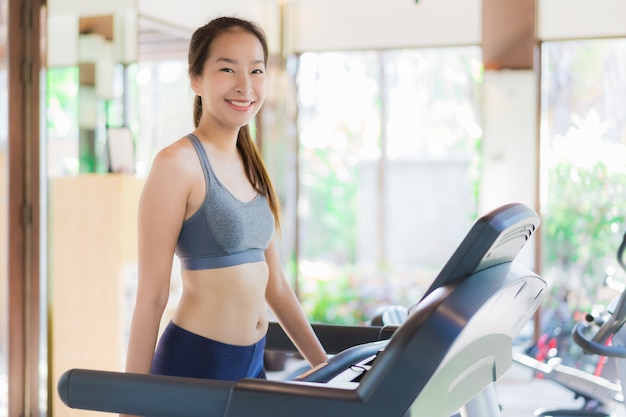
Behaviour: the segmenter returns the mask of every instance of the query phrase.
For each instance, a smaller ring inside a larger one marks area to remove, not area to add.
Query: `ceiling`
[[[147,61],[161,59],[186,59],[186,53],[188,48],[189,40],[192,34],[191,30],[184,28],[178,27],[166,22],[160,21],[150,17],[139,15],[137,23],[138,31],[138,61]]]

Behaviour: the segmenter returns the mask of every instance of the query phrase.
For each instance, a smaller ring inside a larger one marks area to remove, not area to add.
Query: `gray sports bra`
[[[204,174],[206,186],[204,201],[197,211],[183,223],[178,239],[175,252],[179,258],[184,269],[195,270],[219,268],[260,261],[265,261],[264,251],[268,247],[274,231],[274,219],[265,196],[258,194],[251,202],[242,202],[230,193],[220,182],[213,171],[203,146],[195,135],[189,133],[188,137],[194,146],[199,157]]]

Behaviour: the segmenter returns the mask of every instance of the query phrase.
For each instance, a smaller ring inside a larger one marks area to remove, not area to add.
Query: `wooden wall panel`
[[[39,315],[40,311],[39,250],[39,174],[40,170],[39,147],[40,69],[44,61],[45,45],[41,40],[45,18],[45,0],[10,0],[8,4],[8,80],[10,101],[8,131],[8,227],[9,355],[8,373],[9,377],[9,416],[39,416]]]
[[[534,65],[535,55],[535,0],[483,0],[482,44],[483,52],[483,62],[486,69],[532,69]]]
[[[51,232],[49,239],[49,280],[51,287],[50,306],[50,355],[49,372],[55,385],[62,373],[72,368],[81,368],[114,371],[123,371],[124,367],[128,316],[125,291],[128,280],[127,274],[137,262],[137,214],[139,197],[144,180],[129,175],[117,174],[86,174],[77,176],[51,179],[49,190],[49,227]],[[56,393],[51,391],[53,416],[101,416],[100,412],[70,409],[61,402]]]

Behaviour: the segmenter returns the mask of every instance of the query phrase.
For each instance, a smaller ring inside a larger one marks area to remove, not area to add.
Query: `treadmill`
[[[81,369],[70,369],[61,376],[57,386],[59,397],[69,408],[157,417],[343,417],[348,416],[371,417],[448,417],[460,410],[462,416],[500,416],[492,385],[511,367],[513,341],[537,310],[546,290],[546,281],[514,260],[540,224],[539,216],[525,204],[511,203],[500,207],[478,218],[421,299],[408,309],[406,320],[400,326],[346,326],[313,324],[314,329],[328,353],[332,355],[328,361],[293,379],[282,381],[245,378],[237,382]],[[266,350],[296,351],[278,324],[272,323],[268,332]]]

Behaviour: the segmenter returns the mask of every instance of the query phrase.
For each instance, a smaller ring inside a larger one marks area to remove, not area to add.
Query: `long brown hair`
[[[211,44],[216,37],[225,32],[236,28],[240,28],[255,36],[261,43],[263,50],[265,67],[267,68],[269,56],[267,43],[264,31],[255,22],[233,17],[218,17],[196,30],[192,36],[190,43],[188,57],[188,71],[191,78],[201,75],[206,61],[208,57]],[[274,216],[276,228],[280,231],[280,204],[261,154],[252,137],[249,126],[245,125],[238,131],[237,148],[242,157],[247,176],[256,189],[268,199],[269,206]],[[201,97],[196,95],[194,100],[193,115],[194,126],[198,127],[202,113],[202,104]]]

